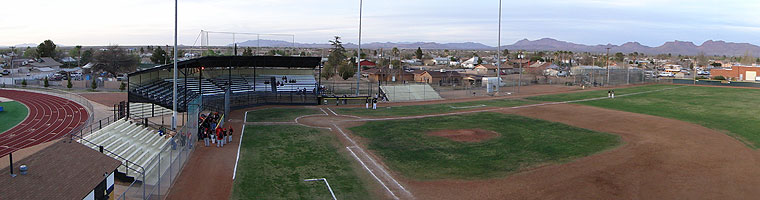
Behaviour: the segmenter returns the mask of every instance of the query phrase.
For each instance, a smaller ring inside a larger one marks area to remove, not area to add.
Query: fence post
[[[156,193],[160,195],[160,193],[161,185],[160,187],[161,177],[160,171],[161,163],[161,155],[159,151],[157,158],[158,156],[158,163],[157,170],[158,168],[157,177],[158,181],[157,182],[157,186],[158,192]]]

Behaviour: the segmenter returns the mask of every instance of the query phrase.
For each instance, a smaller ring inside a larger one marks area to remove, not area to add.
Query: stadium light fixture
[[[177,106],[177,75],[178,77],[177,56],[178,51],[177,48],[177,35],[178,13],[178,0],[175,0],[175,7],[174,30],[174,36],[173,67],[173,103],[172,108],[173,106],[172,119],[171,126],[172,130],[176,130]]]
[[[356,92],[356,96],[359,96],[360,86],[360,82],[361,74],[360,76],[361,66],[361,39],[362,33],[361,35],[362,17],[362,10],[363,0],[360,0],[359,13],[359,28],[358,41],[357,62],[357,70],[356,75],[357,83]],[[371,96],[372,95],[368,93],[368,95],[370,95]]]
[[[498,24],[498,31],[497,52],[497,78],[496,91],[495,91],[497,94],[500,90],[500,84],[502,83],[501,76],[501,72],[500,68],[501,62],[501,30],[502,10],[502,0],[499,0],[499,12],[498,17],[499,15]]]
[[[320,178],[316,179],[307,179],[303,180],[306,182],[319,181],[324,181],[330,192],[332,196],[333,200],[337,200],[337,199],[327,180],[325,179],[327,178]]]

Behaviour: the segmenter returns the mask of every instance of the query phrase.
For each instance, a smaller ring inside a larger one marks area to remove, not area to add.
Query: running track
[[[60,138],[66,135],[71,131],[80,126],[84,125],[89,116],[85,108],[77,103],[63,98],[39,93],[13,90],[4,90],[0,89],[0,96],[14,100],[26,105],[29,110],[29,114],[23,122],[1,134],[0,132],[0,158],[17,150],[32,146]]]

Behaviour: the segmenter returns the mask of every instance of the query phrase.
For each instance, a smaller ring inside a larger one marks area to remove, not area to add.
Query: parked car
[[[8,70],[3,70],[1,74],[4,75],[10,75],[10,71]]]
[[[656,76],[661,77],[675,77],[675,74],[671,72],[661,72]]]
[[[567,71],[560,71],[557,73],[557,77],[567,77],[569,75]]]

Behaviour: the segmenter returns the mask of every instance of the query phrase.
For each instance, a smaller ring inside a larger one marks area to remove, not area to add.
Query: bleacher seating
[[[274,78],[276,82],[280,83],[276,88],[277,94],[286,93],[294,93],[304,91],[308,94],[314,94],[318,85],[317,81],[313,75],[272,75],[242,76],[239,75],[229,76],[222,75],[214,78],[200,80],[196,77],[179,78],[177,91],[178,99],[185,99],[185,94],[187,94],[186,99],[192,100],[198,97],[202,93],[204,97],[220,97],[224,95],[228,84],[228,78],[231,83],[230,88],[233,95],[248,95],[249,93],[272,92],[272,84],[269,82]],[[173,88],[172,79],[161,79],[132,89],[133,92],[153,101],[157,104],[168,108],[172,108],[172,96]],[[180,101],[177,106],[180,110],[186,106],[184,102]]]
[[[128,176],[143,181],[141,172],[129,169],[123,165],[127,165],[133,168],[140,168],[123,160],[126,159],[129,161],[145,168],[146,174],[158,173],[157,162],[151,162],[161,152],[161,148],[169,142],[169,139],[164,136],[159,135],[158,131],[123,119],[114,122],[91,134],[84,137],[84,139],[92,143],[84,142],[81,143],[98,151],[98,146],[91,143],[101,145],[107,150],[121,156],[121,158],[111,154],[106,154],[124,163],[117,171],[125,173]],[[160,170],[166,170],[163,164]]]
[[[282,83],[283,84],[277,87],[277,92],[297,92],[304,89],[309,93],[313,93],[317,85],[316,79],[311,75],[260,75],[255,77],[255,83],[253,78],[247,78],[250,80],[249,84],[254,86],[256,91],[272,91],[271,84],[271,77],[274,77],[276,82]],[[292,80],[296,81],[293,83],[289,82]],[[288,81],[282,78],[286,77]]]
[[[144,118],[155,117],[164,115],[168,115],[172,114],[172,110],[170,109],[165,108],[161,106],[148,103],[129,103],[129,108],[130,114],[134,118]]]

